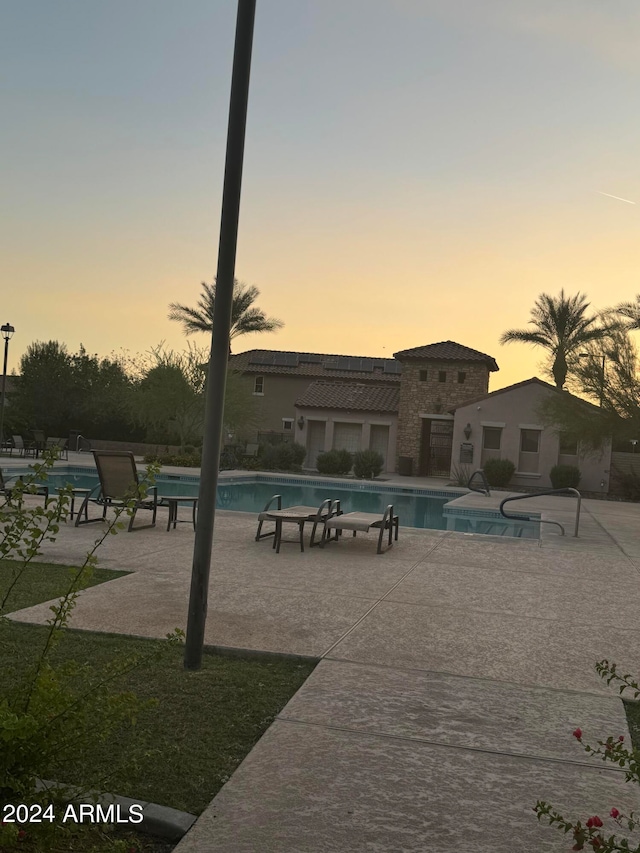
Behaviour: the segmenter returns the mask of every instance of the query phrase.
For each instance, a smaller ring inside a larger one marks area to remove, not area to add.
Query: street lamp
[[[600,393],[599,406],[602,407],[603,405],[604,392],[605,378],[605,368],[606,356],[602,354],[601,358],[602,364],[601,364],[600,387]],[[584,352],[579,354],[579,358],[595,358],[589,353]]]
[[[8,348],[9,342],[16,329],[10,324],[6,322],[0,329],[5,342],[4,351],[3,373],[2,380],[2,393],[0,401],[0,448],[4,443],[4,434],[3,430],[5,401],[6,393],[6,381],[8,354]]]

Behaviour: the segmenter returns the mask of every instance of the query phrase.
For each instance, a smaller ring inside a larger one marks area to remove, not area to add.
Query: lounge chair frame
[[[300,538],[301,550],[304,551],[303,535],[304,523],[313,522],[312,531],[310,541],[310,547],[321,546],[321,541],[315,541],[318,525],[324,525],[326,520],[337,515],[342,515],[340,500],[325,499],[319,507],[303,506],[297,506],[282,508],[282,495],[274,495],[267,502],[263,510],[258,516],[259,521],[256,534],[255,541],[273,536],[274,540],[273,547],[279,552],[281,528],[282,523],[298,523],[300,528]],[[288,512],[299,518],[283,519],[279,525],[271,515],[274,512]],[[264,521],[274,521],[274,530],[265,533],[261,533]]]
[[[355,512],[343,514],[339,517],[327,519],[320,544],[322,548],[330,538],[330,530],[336,530],[336,540],[343,530],[352,530],[354,538],[360,532],[367,532],[371,529],[379,529],[377,548],[377,554],[381,554],[384,534],[388,532],[387,550],[393,546],[393,538],[398,541],[399,521],[399,516],[394,514],[393,505],[388,505],[382,517],[374,513],[365,513]]]
[[[133,453],[122,451],[101,451],[95,450],[93,454],[100,482],[84,499],[83,503],[76,517],[75,526],[104,520],[108,509],[126,507],[133,498],[137,501],[133,506],[128,528],[129,532],[155,527],[158,503],[157,486],[147,487],[145,497],[140,497],[142,488],[144,484],[140,482]],[[152,514],[152,520],[150,524],[133,527],[136,514],[139,509],[150,510]],[[103,507],[102,517],[88,518],[88,502],[95,503]]]
[[[46,508],[49,498],[49,486],[41,483],[31,483],[25,486],[24,494],[30,494],[44,497],[44,503]],[[0,468],[0,494],[4,495],[7,499],[8,504],[11,504],[12,493],[18,484],[5,481]],[[15,480],[21,481],[23,477],[19,476]]]

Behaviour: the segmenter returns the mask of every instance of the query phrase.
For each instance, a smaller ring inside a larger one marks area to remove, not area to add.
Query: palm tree
[[[545,293],[538,297],[531,312],[532,329],[508,330],[499,338],[502,344],[517,341],[538,345],[548,350],[552,361],[550,371],[555,381],[557,388],[562,389],[566,381],[568,370],[568,359],[578,355],[578,350],[591,342],[604,340],[617,325],[613,322],[603,326],[598,324],[600,318],[596,316],[585,316],[590,304],[586,300],[586,295],[578,293],[574,296],[566,297],[562,289],[558,298]]]
[[[257,287],[244,285],[234,278],[234,286],[230,335],[230,339],[246,333],[274,331],[283,327],[284,323],[277,318],[268,318],[262,310],[252,306],[260,294]],[[169,319],[181,322],[186,336],[199,331],[212,333],[213,328],[213,320],[215,301],[216,285],[215,278],[213,284],[202,283],[203,292],[195,309],[176,303],[170,303]]]
[[[628,302],[622,303],[614,307],[610,312],[626,319],[624,326],[628,331],[640,329],[640,294],[637,294],[634,302]]]

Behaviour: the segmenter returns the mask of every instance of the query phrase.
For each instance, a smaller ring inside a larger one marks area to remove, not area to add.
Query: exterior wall
[[[447,410],[464,401],[488,393],[489,370],[486,364],[478,362],[441,362],[411,359],[402,363],[402,372],[398,421],[397,455],[414,459],[414,472],[418,469],[422,431],[421,414],[445,414]],[[438,375],[441,370],[447,371],[447,382],[438,382]],[[457,383],[458,370],[467,374],[464,383]],[[427,381],[420,381],[420,370],[427,370]]]
[[[258,430],[283,432],[282,418],[297,418],[294,403],[308,387],[313,379],[309,377],[281,376],[270,374],[263,374],[263,395],[252,394],[255,386],[255,375],[247,375],[242,378],[253,396],[256,427],[251,431],[255,434]],[[293,436],[295,440],[299,442],[294,424]]]
[[[466,463],[470,473],[481,467],[483,426],[502,426],[502,437],[500,451],[490,454],[513,461],[517,468],[511,483],[516,486],[539,488],[553,488],[548,474],[555,464],[575,464],[583,474],[579,486],[586,491],[608,493],[611,462],[611,444],[607,444],[599,455],[559,456],[559,434],[551,427],[542,427],[538,410],[540,402],[551,393],[557,393],[531,383],[460,408],[455,412],[452,455],[452,466],[460,467],[460,448],[462,443],[473,444],[473,459]],[[541,427],[538,473],[518,473],[520,453],[520,428],[532,428],[537,426]],[[472,432],[468,440],[464,434],[464,429],[468,423]]]
[[[296,422],[301,414],[304,418],[304,425],[302,429],[295,423],[295,440],[307,448],[308,421],[321,421],[325,423],[325,433],[324,452],[334,448],[334,433],[336,423],[354,423],[362,426],[362,436],[359,449],[368,449],[370,444],[371,426],[375,425],[389,426],[389,444],[386,459],[386,472],[393,472],[395,468],[398,417],[394,414],[383,414],[360,412],[348,412],[344,410],[331,409],[298,408],[296,412]],[[308,467],[305,459],[304,467]]]
[[[313,382],[320,380],[350,383],[356,381],[348,377],[339,377],[297,376],[293,375],[283,376],[268,373],[262,374],[245,374],[242,378],[252,395],[255,406],[255,428],[250,431],[254,436],[257,430],[283,432],[282,419],[287,418],[297,419],[300,413],[295,409],[295,403]],[[263,376],[263,395],[253,394],[255,378],[259,375]],[[294,423],[293,437],[295,441],[300,442],[300,437],[298,429]],[[389,383],[380,382],[375,384],[389,386]]]

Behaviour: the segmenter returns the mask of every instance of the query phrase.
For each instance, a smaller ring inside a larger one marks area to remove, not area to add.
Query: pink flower
[[[586,822],[586,826],[589,828],[597,827],[598,828],[603,826],[603,821],[596,815],[589,818]]]
[[[578,727],[573,731],[573,735],[577,740],[581,740],[582,738],[582,730]]]
[[[621,744],[624,740],[624,737],[625,736],[621,735],[618,738],[618,740]]]
[[[612,808],[610,812],[610,816],[615,819],[617,819],[620,815],[620,813],[618,809],[614,807],[615,808]]]

